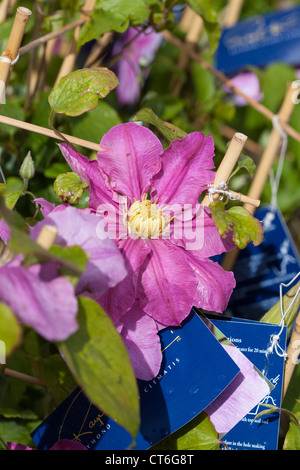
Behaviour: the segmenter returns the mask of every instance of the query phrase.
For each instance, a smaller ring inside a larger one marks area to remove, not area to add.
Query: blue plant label
[[[258,414],[268,409],[265,405],[273,406],[277,408],[281,408],[281,402],[284,368],[284,357],[277,354],[275,350],[268,352],[267,349],[270,344],[271,336],[279,333],[281,328],[275,325],[241,319],[231,318],[220,319],[218,316],[211,317],[211,322],[219,328],[236,346],[264,375],[273,385],[273,389],[251,410],[225,435],[222,439],[231,450],[276,450],[278,445],[278,440],[280,411],[275,411],[255,419]],[[279,344],[282,350],[286,350],[287,331],[285,326],[280,336]]]
[[[232,342],[228,340],[220,330],[202,314],[193,311],[182,327],[165,329],[161,334],[164,358],[160,373],[156,378],[148,382],[138,381],[140,395],[141,425],[133,449],[138,450],[145,450],[174,432],[203,411],[211,417],[221,437],[224,433],[224,421],[228,430],[234,426],[273,389],[273,385]],[[133,443],[127,431],[89,402],[82,389],[78,388],[33,432],[32,437],[39,449],[49,449],[58,441],[62,439],[78,440],[90,450],[125,450]],[[231,407],[230,420],[228,414],[228,406]]]
[[[298,253],[284,220],[279,210],[272,210],[269,206],[258,208],[254,216],[262,222],[264,230],[264,238],[262,243],[256,247],[251,243],[245,249],[240,252],[237,260],[233,269],[236,281],[236,286],[230,299],[226,313],[227,316],[231,316],[255,320],[259,320],[269,309],[279,301],[280,284],[290,282],[297,274],[300,270],[300,263]]]
[[[135,449],[140,450],[147,449],[184,425],[201,412],[220,395],[239,373],[240,369],[227,353],[219,342],[198,315],[192,313],[181,327],[163,330],[161,334],[161,339],[163,354],[163,362],[160,372],[156,378],[150,381],[138,381],[140,396],[141,426],[136,439]],[[90,403],[82,390],[78,388],[62,403],[49,416],[32,434],[33,439],[39,449],[49,449],[58,441],[62,439],[78,440],[89,449],[96,450],[123,450],[132,444],[132,439],[128,432]]]
[[[229,75],[237,73],[242,69],[250,65],[254,66],[263,67],[270,63],[281,61],[294,66],[299,65],[300,29],[300,7],[295,7],[253,17],[240,21],[233,27],[223,30],[216,56],[216,65],[218,69]]]

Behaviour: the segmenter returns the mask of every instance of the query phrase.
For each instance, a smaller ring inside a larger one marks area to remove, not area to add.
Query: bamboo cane
[[[8,84],[14,61],[17,60],[19,50],[25,31],[28,20],[32,12],[28,9],[20,6],[17,10],[15,18],[8,41],[4,52],[0,58],[0,107],[5,101],[6,86]]]
[[[241,11],[243,6],[243,1],[245,0],[229,0],[226,8],[225,9],[225,13],[222,24],[224,28],[229,28],[235,25],[237,22],[240,16]]]
[[[27,23],[32,12],[28,9],[24,7],[18,7],[17,9],[15,18],[10,35],[4,52],[2,55],[9,58],[13,62],[16,60],[19,52],[20,46],[22,42],[26,27]],[[4,63],[0,62],[0,77],[2,77],[2,80],[8,83],[9,77],[11,72],[11,68],[6,77],[3,74],[3,64]]]
[[[187,5],[183,14],[179,24],[179,28],[186,33],[185,42],[186,40],[186,47],[193,49],[195,46],[203,29],[203,19]],[[183,81],[178,77],[174,77],[171,81],[171,91],[173,96],[179,96],[183,83]],[[189,62],[190,58],[185,52],[182,52],[177,65],[180,70],[184,70],[187,66]]]
[[[255,156],[260,156],[262,153],[262,147],[252,139],[248,138],[245,144],[245,149]],[[220,127],[220,131],[223,136],[230,140],[236,132],[236,130],[227,125],[223,125]]]
[[[91,150],[98,151],[102,150],[98,144],[91,142],[72,136],[65,134],[61,134],[61,136],[50,129],[39,126],[29,123],[21,121],[15,119],[0,115],[0,123],[5,124],[23,129],[28,131],[35,132],[42,135],[59,140],[63,140],[65,139],[72,144],[77,145]]]
[[[0,106],[5,103],[6,89],[6,84],[7,76],[8,78],[10,72],[11,62],[10,58],[8,57],[1,56],[0,59]]]
[[[6,20],[9,6],[9,0],[2,0],[0,4],[0,24],[4,22]]]
[[[214,182],[214,186],[218,185],[221,181],[227,182],[245,145],[247,138],[248,137],[241,133],[236,133],[233,137],[223,158],[216,173]],[[207,206],[210,204],[209,197],[207,193],[203,198],[202,205]]]
[[[89,18],[85,16],[78,19],[73,22],[68,24],[63,27],[49,33],[36,39],[25,45],[20,48],[19,53],[20,56],[35,49],[41,45],[46,43],[50,40],[61,36],[65,33],[72,30],[78,26],[82,25],[87,22]]]
[[[55,241],[58,235],[58,231],[56,227],[53,225],[44,225],[41,230],[37,239],[37,244],[41,246],[43,248],[47,250],[49,250]]]
[[[76,60],[77,56],[77,43],[81,29],[81,25],[75,28],[74,35],[73,39],[71,43],[69,52],[64,59],[59,72],[56,78],[55,85],[57,84],[62,77],[72,72],[75,65]],[[92,12],[95,6],[96,0],[86,0],[83,9],[83,16],[86,17],[86,14]]]
[[[273,127],[268,144],[261,158],[248,193],[248,196],[255,199],[260,199],[264,187],[273,164],[277,156],[282,140],[282,135]],[[294,91],[293,86],[289,86],[283,102],[278,114],[280,118],[280,122],[288,122],[294,108],[294,102],[292,98]],[[222,264],[223,269],[230,271],[233,267],[237,259],[240,250],[237,248],[230,252],[226,253],[221,264]],[[255,211],[255,206],[246,203],[243,207],[253,215]]]

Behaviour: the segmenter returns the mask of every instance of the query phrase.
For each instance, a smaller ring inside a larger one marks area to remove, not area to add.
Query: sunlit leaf
[[[49,96],[49,103],[53,111],[59,114],[62,113],[71,116],[78,116],[96,107],[98,103],[99,98],[105,98],[119,83],[117,77],[112,71],[104,67],[98,67],[89,69],[85,68],[77,70],[61,78],[57,85],[54,87]]]
[[[4,303],[0,302],[0,356],[0,360],[2,355],[1,352],[6,356],[9,356],[12,352],[20,343],[22,336],[22,329],[18,321],[10,307]],[[5,347],[3,352],[2,347]],[[0,364],[4,362],[0,361]]]
[[[152,450],[175,450],[173,449],[182,450],[218,450],[220,445],[218,435],[208,416],[203,412],[177,431],[153,447]]]
[[[252,177],[253,177],[256,170],[256,166],[252,158],[244,154],[241,154],[239,157],[237,165],[234,171],[231,175],[230,178],[235,174],[241,169],[245,169],[250,175]]]
[[[283,450],[300,450],[300,413],[295,413],[299,423],[298,426],[294,421],[290,421],[289,425],[289,429],[285,437],[284,443],[283,446]]]
[[[209,205],[213,219],[218,229],[219,234],[224,238],[230,232],[232,232],[232,238],[234,242],[239,249],[242,249],[246,247],[248,243],[252,242],[256,246],[262,242],[263,236],[263,230],[262,225],[259,220],[252,216],[247,210],[240,206],[231,207],[228,211],[225,211],[225,204],[221,201],[216,201]]]
[[[33,365],[36,375],[47,388],[56,405],[57,406],[73,392],[77,385],[69,369],[60,354],[54,354],[44,358],[39,358],[35,360]]]
[[[90,16],[90,21],[83,25],[80,34],[77,46],[79,48],[85,43],[94,39],[98,39],[104,34],[112,31],[119,32],[125,32],[129,25],[142,25],[147,19],[150,13],[149,4],[154,3],[153,0],[101,0],[96,7],[94,11]]]
[[[80,178],[76,173],[72,172],[67,172],[57,176],[54,182],[54,191],[58,200],[64,203],[75,204],[79,201],[84,191],[84,190],[88,188],[88,183],[82,182]]]
[[[282,303],[283,311],[286,312],[284,320],[285,320],[285,325],[287,328],[288,334],[293,324],[296,316],[299,310],[300,304],[300,295],[296,293],[300,287],[300,281],[294,285],[287,293],[283,295],[282,299]],[[281,309],[281,304],[280,299],[272,308],[261,317],[260,321],[262,322],[274,324],[280,324],[282,316]]]
[[[186,132],[182,130],[178,127],[173,124],[168,122],[161,119],[153,112],[151,108],[143,108],[135,114],[132,121],[142,121],[155,126],[161,133],[165,137],[170,141],[172,141],[176,139],[180,139],[186,136]]]

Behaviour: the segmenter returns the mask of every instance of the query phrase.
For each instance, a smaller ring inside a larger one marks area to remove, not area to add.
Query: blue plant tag
[[[279,326],[265,323],[233,318],[222,318],[215,316],[211,316],[210,319],[213,324],[217,326],[258,369],[263,372],[265,377],[273,384],[274,388],[251,410],[225,435],[222,439],[231,450],[276,450],[278,443],[279,424],[280,414],[278,410],[254,420],[255,416],[259,413],[268,409],[263,405],[271,405],[280,408],[281,404],[282,389],[284,369],[284,358],[274,350],[268,354],[267,349],[270,344],[271,336],[279,333],[281,328]],[[284,351],[286,348],[286,327],[284,327],[280,337],[279,345]]]
[[[300,7],[281,10],[263,15],[260,15],[243,20],[238,23],[233,27],[226,29],[222,32],[219,45],[216,56],[216,65],[218,69],[229,75],[237,73],[244,67],[251,65],[263,67],[270,63],[279,61],[295,66],[299,65],[300,29]]]
[[[156,378],[148,382],[138,381],[140,394],[141,424],[134,449],[146,449],[175,431],[195,417],[220,395],[239,373],[240,369],[227,353],[214,335],[201,319],[196,314],[192,313],[180,328],[162,330],[161,337],[163,353],[163,361],[161,370]],[[81,389],[77,389],[33,432],[32,437],[39,449],[50,449],[58,440],[65,439],[78,440],[89,449],[98,450],[122,450],[131,445],[132,440],[128,432],[90,403]]]
[[[233,269],[236,281],[236,286],[230,299],[226,313],[227,316],[231,316],[255,320],[259,320],[270,308],[278,302],[280,284],[290,282],[297,274],[300,270],[300,263],[298,254],[286,225],[281,214],[278,210],[272,210],[267,205],[258,209],[255,214],[255,217],[262,222],[264,230],[264,238],[262,243],[256,247],[251,243],[245,249],[240,252],[237,260]]]

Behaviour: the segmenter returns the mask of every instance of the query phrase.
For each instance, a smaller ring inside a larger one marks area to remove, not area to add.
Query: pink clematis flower
[[[260,87],[260,83],[258,78],[256,74],[252,72],[244,72],[239,74],[232,78],[231,79],[231,83],[238,88],[251,98],[257,101],[261,101],[263,97]],[[233,100],[234,104],[239,107],[246,106],[248,104],[244,98],[236,94],[235,93]],[[224,88],[230,92],[226,87]]]
[[[88,449],[79,442],[77,442],[70,440],[64,439],[55,443],[50,449],[51,450],[86,450]],[[32,448],[23,444],[8,442],[7,445],[8,450],[37,450],[34,448]]]
[[[86,268],[75,289],[69,280],[59,274],[58,267],[55,262],[47,262],[43,264],[35,264],[25,268],[22,264],[23,256],[18,256],[4,266],[0,268],[0,301],[7,303],[14,312],[20,321],[30,326],[46,339],[50,341],[63,341],[78,329],[76,317],[78,309],[77,299],[76,295],[88,295],[95,290],[99,293],[104,294],[105,290],[113,287],[125,277],[127,273],[122,256],[112,240],[99,240],[96,235],[96,225],[99,232],[101,228],[99,217],[94,214],[80,210],[70,206],[59,206],[55,208],[46,201],[40,201],[43,206],[44,214],[51,210],[43,221],[39,222],[31,231],[31,237],[35,240],[44,224],[55,225],[59,232],[56,243],[64,246],[80,245],[89,257]]]
[[[120,105],[133,105],[139,100],[141,86],[146,78],[148,73],[148,67],[153,60],[156,52],[162,40],[162,35],[149,28],[144,33],[139,33],[139,29],[130,27],[115,44],[112,54],[114,56],[122,51],[122,55],[114,67],[115,71],[120,83],[116,90],[117,95]]]
[[[165,151],[158,138],[148,129],[133,123],[116,125],[101,140],[98,161],[91,161],[65,144],[60,144],[60,149],[73,171],[78,173],[82,180],[89,183],[90,197],[89,206],[91,211],[101,213],[108,227],[108,237],[115,229],[114,240],[123,255],[128,274],[125,279],[97,299],[110,316],[125,342],[138,378],[149,380],[158,374],[162,358],[160,341],[157,334],[162,328],[178,325],[188,316],[193,305],[210,311],[223,312],[235,285],[233,274],[225,271],[209,257],[235,248],[231,240],[221,238],[208,209],[198,204],[198,196],[214,179],[213,167],[214,145],[212,138],[199,132],[192,133],[180,140],[174,140]],[[188,214],[186,225],[181,219],[182,214]],[[192,232],[196,243],[190,243]],[[203,236],[196,241],[198,231]],[[174,207],[174,217],[169,215]],[[189,209],[183,210],[187,205]]]

